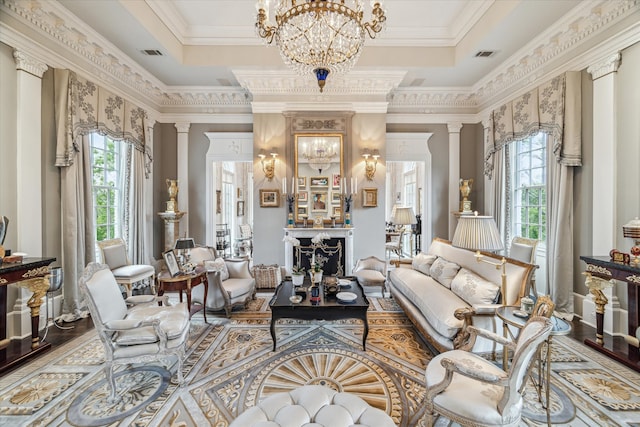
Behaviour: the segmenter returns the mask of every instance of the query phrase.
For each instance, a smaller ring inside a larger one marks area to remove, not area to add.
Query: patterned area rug
[[[238,414],[270,394],[307,384],[322,384],[359,395],[372,405],[390,414],[399,426],[426,426],[424,370],[433,355],[395,302],[388,298],[371,298],[369,317],[370,328],[366,353],[361,346],[363,328],[361,322],[354,320],[327,322],[281,321],[276,328],[278,347],[275,353],[269,331],[270,315],[267,295],[261,295],[244,311],[236,311],[230,319],[208,314],[209,324],[205,324],[201,312],[193,317],[187,358],[184,371],[186,383],[182,388],[173,383],[165,366],[149,364],[120,370],[117,377],[119,391],[124,398],[115,406],[105,400],[108,393],[102,368],[104,351],[95,333],[90,332],[54,350],[24,367],[0,379],[0,425],[59,426],[197,426],[210,425],[224,427]],[[632,426],[640,424],[640,376],[570,338],[554,338],[552,361],[551,415],[554,425],[581,426]],[[528,386],[523,426],[546,425],[546,413],[533,387]],[[436,426],[448,425],[448,420],[437,419]]]

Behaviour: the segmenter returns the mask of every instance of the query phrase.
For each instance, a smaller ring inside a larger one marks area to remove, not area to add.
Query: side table
[[[545,349],[546,353],[543,358],[542,351],[537,353],[538,375],[538,381],[534,383],[539,399],[546,411],[547,419],[547,425],[551,427],[550,400],[551,353],[552,353],[551,347],[552,337],[557,336],[568,335],[571,331],[571,324],[563,319],[551,315],[550,319],[553,325],[551,332],[545,343]],[[524,318],[515,316],[514,312],[521,308],[517,306],[503,306],[496,309],[496,314],[503,322],[503,334],[505,338],[516,339],[509,328],[509,326],[513,326],[519,330],[523,328],[529,318]],[[508,365],[508,352],[503,350],[503,369],[506,369]],[[542,391],[544,387],[545,401],[542,403]],[[544,377],[543,374],[541,365],[544,365]]]
[[[179,301],[183,303],[183,298],[182,293],[185,292],[187,296],[187,303],[190,315],[191,316],[198,311],[203,310],[205,323],[207,323],[206,312],[206,304],[208,293],[208,284],[207,280],[206,269],[202,267],[197,267],[193,272],[181,274],[172,277],[166,270],[157,275],[157,292],[158,296],[162,296],[165,291],[179,292]],[[202,284],[204,287],[204,300],[202,304],[194,310],[192,310],[191,297],[191,292],[192,288]]]

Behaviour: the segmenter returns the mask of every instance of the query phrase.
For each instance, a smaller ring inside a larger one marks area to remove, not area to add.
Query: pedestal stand
[[[164,234],[164,239],[165,243],[164,248],[165,251],[169,249],[173,248],[175,242],[179,236],[179,222],[182,217],[187,213],[185,212],[165,212],[167,211],[158,213],[158,215],[165,221]]]

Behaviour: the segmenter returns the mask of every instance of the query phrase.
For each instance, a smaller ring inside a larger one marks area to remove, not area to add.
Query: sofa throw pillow
[[[453,262],[450,262],[441,257],[437,257],[431,266],[430,271],[431,277],[447,288],[451,288],[451,283],[453,279],[456,275],[460,269],[460,266]]]
[[[412,261],[412,268],[428,276],[430,275],[430,270],[432,265],[437,258],[437,255],[431,255],[421,252],[414,257]]]
[[[217,258],[211,262],[211,260],[205,261],[205,268],[209,271],[220,271],[220,277],[221,281],[226,281],[229,277],[229,273],[225,262],[223,258]]]
[[[491,304],[495,303],[499,295],[500,287],[496,284],[487,280],[462,267],[459,272],[455,277],[451,283],[451,291],[471,305],[478,304]]]

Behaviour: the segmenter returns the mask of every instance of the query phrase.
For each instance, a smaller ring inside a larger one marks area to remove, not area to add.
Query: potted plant
[[[303,284],[305,272],[304,268],[298,266],[294,266],[292,269],[292,282],[294,286],[300,286]]]

